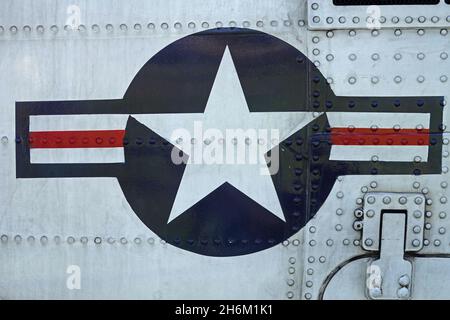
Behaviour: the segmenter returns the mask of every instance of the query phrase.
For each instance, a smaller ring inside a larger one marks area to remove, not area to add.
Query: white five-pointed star
[[[204,131],[211,129],[217,129],[225,134],[227,129],[279,130],[279,141],[282,141],[306,125],[314,119],[311,112],[250,112],[246,100],[229,48],[226,48],[215,79],[204,113],[158,114],[132,115],[139,121],[167,140],[171,142],[189,156],[192,141],[175,142],[173,134],[177,129],[183,128],[192,131],[196,121],[200,121]],[[239,190],[283,221],[285,221],[284,215],[273,182],[266,165],[256,164],[229,164],[225,163],[203,164],[187,163],[169,218],[168,223],[176,218],[223,184],[227,182]],[[275,145],[267,145],[266,149],[258,148],[263,155]]]

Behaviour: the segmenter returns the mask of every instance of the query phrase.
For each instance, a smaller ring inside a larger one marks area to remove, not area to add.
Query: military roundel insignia
[[[441,172],[442,97],[336,97],[326,80],[310,60],[294,47],[275,37],[258,31],[236,28],[221,28],[193,34],[174,42],[160,51],[147,62],[134,78],[122,99],[116,100],[16,102],[16,178],[116,177],[126,199],[135,213],[148,228],[170,244],[189,251],[208,256],[233,256],[253,253],[276,245],[297,233],[318,211],[327,198],[338,176],[347,175],[437,174]]]

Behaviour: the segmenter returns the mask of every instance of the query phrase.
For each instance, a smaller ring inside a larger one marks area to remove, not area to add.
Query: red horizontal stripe
[[[429,144],[429,129],[395,129],[379,128],[375,129],[369,128],[338,128],[331,128],[331,141],[333,145],[393,145],[428,146]]]
[[[125,130],[95,130],[91,131],[38,131],[29,133],[29,142],[30,148],[102,148],[123,147],[123,139],[125,134]]]

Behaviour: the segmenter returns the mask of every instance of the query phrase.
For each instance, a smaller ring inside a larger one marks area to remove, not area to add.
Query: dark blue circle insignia
[[[130,206],[144,224],[167,243],[192,252],[209,256],[234,256],[254,253],[277,245],[299,232],[318,211],[328,196],[338,176],[347,175],[406,174],[440,173],[440,126],[442,122],[442,97],[421,97],[422,106],[411,111],[418,98],[410,97],[337,97],[319,71],[307,57],[293,46],[271,35],[254,30],[237,28],[220,28],[193,34],[176,41],[161,50],[146,63],[134,78],[122,99],[118,100],[25,102],[16,104],[16,126],[18,141],[16,149],[17,178],[45,177],[116,177]],[[231,183],[224,182],[172,220],[169,217],[188,163],[175,164],[171,158],[174,145],[155,131],[139,122],[133,115],[140,114],[204,114],[225,50],[230,52],[250,113],[295,112],[316,112],[317,117],[279,142],[279,169],[270,176],[284,219],[280,218]],[[331,161],[330,154],[332,143],[326,111],[341,112],[430,112],[430,144],[428,162],[407,162]],[[125,162],[118,164],[30,164],[28,136],[30,115],[43,114],[103,114],[129,114],[123,142]]]

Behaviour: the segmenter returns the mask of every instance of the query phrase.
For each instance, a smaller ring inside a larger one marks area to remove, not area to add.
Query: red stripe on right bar
[[[388,145],[399,146],[404,145],[425,146],[429,145],[429,129],[395,129],[379,128],[375,129],[369,128],[339,128],[331,128],[331,141],[333,145],[370,145],[374,146],[379,145]]]

